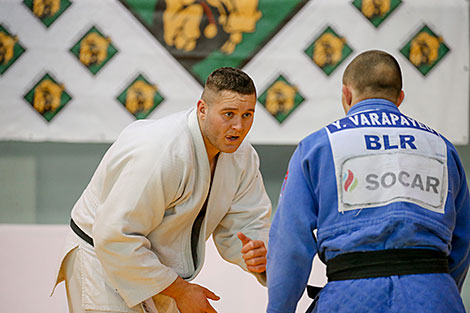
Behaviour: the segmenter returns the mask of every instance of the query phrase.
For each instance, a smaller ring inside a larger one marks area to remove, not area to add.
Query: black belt
[[[414,249],[392,249],[373,251],[354,252],[341,254],[326,262],[328,281],[333,281],[368,278],[383,277],[398,275],[425,274],[432,273],[449,273],[448,260],[446,255],[440,251],[429,249]],[[315,299],[316,295],[320,292],[321,288],[312,286],[307,286],[307,293],[310,298]]]
[[[73,219],[71,219],[70,222],[71,229],[73,230],[75,234],[88,243],[92,246],[94,246],[94,243],[92,238],[88,235],[75,223]]]
[[[332,281],[367,278],[382,277],[397,275],[424,274],[429,273],[449,273],[449,270],[447,257],[443,252],[430,249],[388,249],[384,250],[346,253],[339,255],[332,259],[326,262],[328,281]]]

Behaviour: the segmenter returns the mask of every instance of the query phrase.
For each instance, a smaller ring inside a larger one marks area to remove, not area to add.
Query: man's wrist
[[[178,276],[174,282],[172,284],[162,291],[159,293],[176,299],[180,296],[180,295],[184,293],[184,290],[188,287],[189,283],[184,280],[180,277]]]

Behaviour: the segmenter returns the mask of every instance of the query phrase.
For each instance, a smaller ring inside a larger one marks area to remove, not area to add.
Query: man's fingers
[[[204,287],[200,286],[202,287],[207,298],[211,299],[212,300],[216,300],[214,301],[220,300],[220,297],[218,296],[214,293],[208,289]]]
[[[243,246],[247,245],[250,241],[252,241],[251,239],[241,232],[238,232],[237,235],[238,237],[241,241]]]
[[[253,240],[248,237],[242,233],[240,231],[237,235],[242,242],[243,246],[241,252],[242,252],[242,256],[244,260],[248,270],[257,273],[261,273],[266,271],[266,265],[267,261],[266,256],[267,251],[264,242],[260,240]]]
[[[253,258],[245,260],[245,264],[248,266],[266,265],[267,261],[266,257],[261,257]]]
[[[249,250],[247,252],[243,252],[242,250],[242,255],[243,259],[247,260],[253,258],[264,256],[266,256],[267,252],[266,248],[263,246],[258,248]]]
[[[266,249],[263,241],[259,240],[251,240],[249,243],[243,246],[241,252],[244,254],[254,250],[261,249]]]
[[[266,265],[259,265],[255,266],[247,266],[247,269],[252,272],[258,273],[262,273],[266,271]]]

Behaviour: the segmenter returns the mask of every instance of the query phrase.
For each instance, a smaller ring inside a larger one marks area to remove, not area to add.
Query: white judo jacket
[[[187,280],[193,279],[202,268],[205,250],[205,242],[212,233],[219,252],[224,259],[247,270],[241,254],[241,244],[236,232],[241,231],[251,238],[262,240],[267,244],[271,206],[259,170],[259,160],[256,152],[251,145],[245,142],[233,154],[220,153],[214,175],[210,195],[211,175],[207,154],[197,120],[196,109],[157,120],[136,121],[126,128],[106,153],[85,190],[73,208],[71,215],[76,224],[94,240],[94,248],[73,233],[69,235],[55,284],[65,279],[62,262],[70,251],[79,247],[83,287],[82,298],[84,309],[126,311],[165,289],[179,276]],[[191,236],[192,226],[207,197],[207,209],[198,240],[196,269],[193,263],[191,248]],[[173,299],[159,294],[156,306],[160,313],[177,312]],[[261,283],[265,284],[265,276],[255,274]]]

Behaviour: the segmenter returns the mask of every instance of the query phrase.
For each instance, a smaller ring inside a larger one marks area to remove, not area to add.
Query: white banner
[[[403,112],[439,131],[456,144],[468,144],[469,127],[469,2],[464,0],[389,0],[375,1],[361,0],[255,0],[244,6],[237,6],[238,0],[185,1],[179,0],[1,0],[0,8],[0,140],[90,142],[111,142],[125,126],[138,118],[158,118],[196,105],[206,76],[216,67],[229,65],[242,68],[254,79],[258,92],[258,104],[255,123],[250,133],[250,142],[258,144],[294,144],[310,133],[343,116],[340,100],[342,71],[355,55],[367,49],[382,49],[394,55],[402,67],[404,78],[405,101],[400,108]]]

